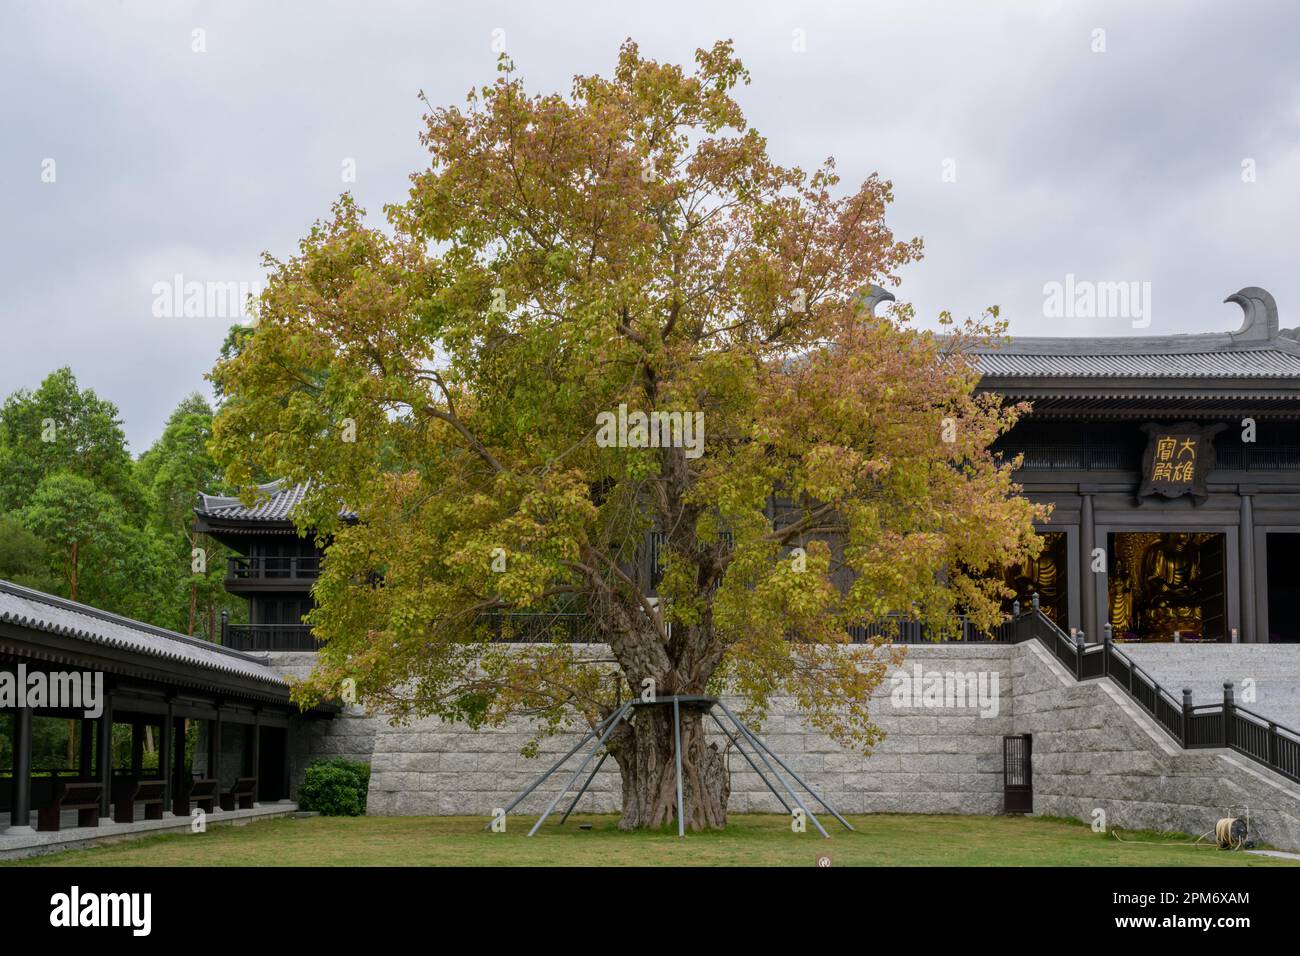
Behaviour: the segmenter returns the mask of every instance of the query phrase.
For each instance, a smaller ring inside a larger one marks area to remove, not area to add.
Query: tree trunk
[[[623,830],[661,827],[675,820],[677,811],[675,741],[671,705],[635,708],[633,723],[623,723],[610,737],[609,748],[621,771],[623,808],[619,826]],[[682,744],[682,783],[685,826],[692,831],[725,827],[730,783],[724,757],[715,746],[706,742],[703,723],[704,713],[696,708],[682,708],[680,713]]]

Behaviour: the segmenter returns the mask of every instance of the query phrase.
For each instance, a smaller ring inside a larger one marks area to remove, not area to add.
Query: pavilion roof
[[[264,685],[267,692],[287,697],[288,683],[276,671],[253,656],[203,640],[107,612],[97,608],[0,580],[0,622],[73,639],[140,658],[152,658],[159,663],[168,662],[206,673],[218,682],[223,676]]]

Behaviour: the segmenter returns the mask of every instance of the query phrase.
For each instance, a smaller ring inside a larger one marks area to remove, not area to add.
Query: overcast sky
[[[155,284],[177,275],[203,282],[258,281],[261,250],[284,255],[345,188],[375,215],[383,203],[404,198],[409,173],[421,166],[419,88],[434,102],[462,104],[468,87],[494,79],[494,35],[534,91],[566,90],[573,73],[609,72],[621,40],[633,36],[646,56],[688,63],[695,49],[731,37],[754,79],[739,98],[778,162],[810,167],[833,154],[847,186],[876,171],[896,184],[890,223],[899,236],[922,235],[927,253],[894,291],[929,319],[945,308],[964,316],[998,303],[1015,334],[1131,334],[1130,317],[1063,319],[1045,316],[1044,284],[1066,280],[1150,283],[1149,334],[1236,329],[1241,312],[1222,298],[1245,285],[1261,285],[1277,296],[1284,326],[1300,325],[1300,7],[1287,2],[778,3],[657,0],[645,3],[206,2],[110,0],[76,3],[0,3],[0,323],[0,395],[31,386],[62,364],[121,409],[133,453],[144,451],[183,395],[200,389],[231,320],[154,316]],[[342,181],[348,160],[355,162],[355,184]]]

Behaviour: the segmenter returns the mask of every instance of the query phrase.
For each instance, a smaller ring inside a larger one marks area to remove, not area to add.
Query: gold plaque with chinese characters
[[[1149,437],[1142,465],[1142,482],[1138,494],[1139,503],[1148,496],[1155,495],[1172,498],[1190,494],[1197,505],[1203,503],[1209,497],[1205,486],[1206,478],[1215,466],[1214,437],[1227,426],[1221,424],[1207,425],[1186,422],[1175,425],[1147,424],[1142,429]]]

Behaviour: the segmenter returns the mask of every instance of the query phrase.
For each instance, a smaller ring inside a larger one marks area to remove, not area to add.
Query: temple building
[[[1300,461],[1300,344],[1280,333],[1275,299],[1262,288],[1249,287],[1227,298],[1241,307],[1245,318],[1237,332],[1118,338],[1020,338],[980,354],[981,390],[1032,403],[1032,412],[998,443],[1001,451],[1025,456],[1018,477],[1028,498],[1054,506],[1049,520],[1040,526],[1045,548],[1032,566],[1012,569],[1007,579],[1023,602],[1037,591],[1045,613],[1066,631],[1082,631],[1088,641],[1101,640],[1108,625],[1116,641],[1282,643],[1300,640]]]

